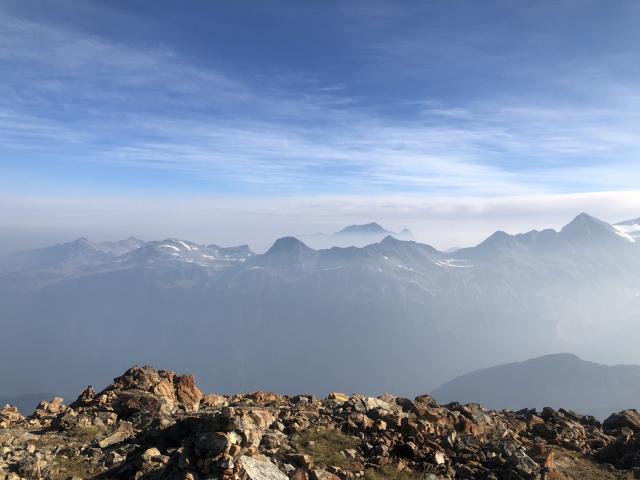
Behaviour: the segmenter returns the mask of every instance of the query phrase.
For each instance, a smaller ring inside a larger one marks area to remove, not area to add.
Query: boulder
[[[130,438],[134,433],[133,425],[129,422],[124,421],[120,421],[116,430],[110,435],[103,439],[98,442],[98,446],[102,449],[106,448],[121,442],[126,439]]]
[[[340,403],[344,403],[348,401],[350,397],[347,395],[343,393],[339,392],[332,392],[327,396],[328,400],[332,400],[337,402]]]
[[[256,403],[263,405],[275,403],[280,403],[282,400],[282,396],[272,392],[257,391],[249,394],[245,396],[245,398],[251,400]]]
[[[610,415],[603,423],[603,427],[606,432],[622,428],[628,428],[636,432],[640,432],[640,413],[634,409],[626,410]]]
[[[196,386],[195,377],[192,375],[185,375],[175,378],[175,395],[178,402],[180,404],[188,411],[198,411],[203,395],[200,389]]]
[[[197,436],[195,443],[195,452],[202,457],[216,457],[228,451],[228,450],[232,444],[237,443],[228,434],[221,432],[206,432]]]
[[[298,469],[293,472],[289,478],[291,479],[289,480],[309,480],[309,474],[303,469]]]
[[[249,456],[243,456],[238,459],[238,464],[244,472],[249,480],[288,480],[287,475],[280,471],[277,466],[266,457],[258,456],[251,457]]]
[[[337,476],[325,470],[319,469],[315,469],[317,470],[312,470],[310,476],[311,480],[340,480],[340,477]]]
[[[122,376],[115,378],[113,383],[99,394],[95,394],[91,386],[84,391],[73,406],[84,406],[98,408],[105,405],[109,405],[120,415],[127,417],[137,412],[143,412],[153,416],[164,415],[170,415],[179,407],[189,412],[197,412],[204,395],[197,386],[194,375],[187,375],[177,376],[173,371],[157,370],[149,366],[141,367],[135,366],[125,372]]]
[[[119,392],[112,401],[112,409],[122,418],[127,418],[139,412],[148,414],[152,416],[169,415],[172,413],[174,404],[164,396],[155,394],[147,391],[136,389],[130,389]]]
[[[90,384],[78,397],[75,402],[70,405],[72,408],[76,408],[90,404],[96,397],[96,393],[94,387]]]
[[[203,396],[200,405],[202,406],[200,407],[220,408],[227,406],[229,402],[224,396],[212,394],[207,394]]]
[[[17,407],[9,405],[5,405],[0,411],[0,428],[8,428],[17,423],[24,421],[25,417],[20,413]]]
[[[381,399],[373,397],[366,397],[362,399],[365,410],[368,411],[375,409],[380,409],[388,411],[392,411],[393,409],[391,403]]]
[[[50,401],[41,401],[36,408],[34,413],[34,417],[38,418],[42,418],[55,416],[65,411],[67,407],[64,404],[64,399],[60,397],[55,397]]]

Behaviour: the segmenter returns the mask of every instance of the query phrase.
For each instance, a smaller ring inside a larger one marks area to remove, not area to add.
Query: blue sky
[[[640,183],[638,156],[640,149],[640,3],[633,1],[425,1],[389,2],[365,1],[219,1],[35,1],[4,0],[0,5],[0,188],[7,199],[23,202],[30,198],[62,199],[174,198],[178,197],[256,199],[349,197],[366,202],[366,198],[481,198],[635,191]],[[6,226],[18,222],[5,217]]]

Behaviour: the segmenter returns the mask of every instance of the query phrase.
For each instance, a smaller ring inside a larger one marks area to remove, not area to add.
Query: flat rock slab
[[[242,456],[239,460],[239,463],[242,467],[250,480],[288,480],[287,475],[280,471],[276,465],[264,457],[255,456],[257,457]]]

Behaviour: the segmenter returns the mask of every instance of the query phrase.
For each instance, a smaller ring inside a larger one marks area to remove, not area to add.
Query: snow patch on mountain
[[[442,267],[457,268],[470,268],[474,267],[474,265],[465,260],[449,259],[444,259],[435,262],[435,264]]]
[[[632,220],[626,221],[615,224],[614,227],[617,231],[626,236],[629,237],[635,241],[640,239],[640,218]]]

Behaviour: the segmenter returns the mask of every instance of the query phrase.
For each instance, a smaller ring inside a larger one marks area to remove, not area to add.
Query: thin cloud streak
[[[73,32],[2,15],[1,20],[6,27],[0,35],[0,58],[24,68],[7,72],[0,88],[5,97],[0,107],[0,142],[5,156],[27,151],[46,152],[80,164],[116,165],[144,171],[179,171],[214,184],[227,184],[245,192],[295,193],[305,189],[322,193],[359,193],[411,191],[438,194],[506,195],[634,188],[638,177],[630,173],[640,152],[640,100],[634,91],[607,78],[599,80],[617,93],[614,105],[542,105],[498,98],[462,106],[437,105],[425,98],[414,119],[399,121],[343,95],[342,89],[319,89],[319,94],[303,95],[287,93],[286,86],[292,79],[272,78],[269,87],[260,88],[217,71],[191,65],[170,49],[142,50]],[[70,113],[66,118],[50,114],[51,106]],[[606,160],[609,166],[605,176],[600,165]]]

